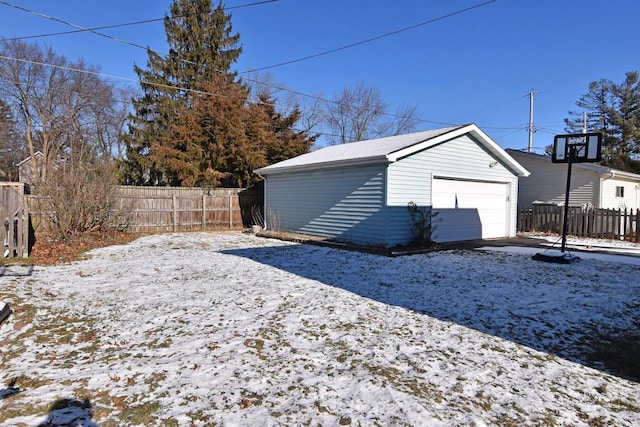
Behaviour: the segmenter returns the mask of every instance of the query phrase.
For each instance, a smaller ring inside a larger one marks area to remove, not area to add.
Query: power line
[[[43,18],[52,20],[75,28],[79,28],[80,31],[89,32],[124,44],[155,53],[156,55],[163,56],[162,52],[122,39],[89,29],[73,23],[69,22],[18,6],[16,6],[3,0],[0,0],[0,4],[8,5]],[[281,86],[259,81],[246,76],[245,79],[253,83],[262,85],[296,95],[327,103],[336,103],[335,101],[308,94]],[[102,75],[122,80],[168,88],[189,91],[203,94],[203,92],[187,88],[182,88],[177,86],[165,85],[127,78],[104,74]],[[447,125],[451,125],[448,123],[444,123],[420,119],[420,122]],[[182,62],[189,64],[197,65],[195,62],[181,59]],[[389,113],[384,113],[384,115],[397,118],[399,116]],[[227,74],[227,72],[220,70],[212,70],[222,74]],[[6,59],[20,60],[21,59],[4,57]],[[83,71],[76,69],[71,69],[71,71]],[[48,65],[43,62],[38,65]]]
[[[103,73],[98,71],[53,64],[32,60],[10,57],[4,55],[0,55],[0,59],[8,60],[53,68],[80,73],[120,80],[134,82],[165,89],[169,89],[193,93],[199,95],[206,95],[224,98],[230,98],[226,95],[193,89],[175,85],[166,84],[123,77]],[[248,102],[254,104],[267,105],[277,107],[276,103],[270,103],[258,100]],[[134,106],[147,106],[154,107],[156,104],[140,102],[130,102]],[[63,91],[61,89],[53,89],[56,91]],[[64,91],[67,93],[75,93],[68,91]],[[78,95],[83,95],[77,92]]]
[[[71,23],[42,13],[18,6],[12,4],[3,0],[0,0],[0,4],[6,5],[46,19],[52,20],[79,29],[78,31],[88,32],[122,43],[148,51],[150,51],[160,56],[166,55],[154,49],[153,49],[122,39],[118,38]],[[275,85],[257,81],[247,77],[246,79],[254,83],[260,84],[297,95],[307,97],[325,102],[331,102],[331,101],[318,97]],[[180,61],[193,65],[197,65],[195,62],[182,59]],[[221,74],[226,74],[226,72],[219,70],[212,70],[218,72]],[[121,78],[124,80],[136,81],[132,79]]]
[[[24,40],[28,39],[50,37],[55,36],[72,34],[99,30],[116,28],[136,25],[150,23],[159,21],[164,18],[153,18],[155,19],[144,20],[127,23],[103,26],[61,32],[49,33],[34,35],[22,36],[18,37],[6,38],[7,41]],[[2,4],[6,4],[6,2],[0,2]]]
[[[384,34],[336,48],[288,61],[251,70],[252,71],[260,71],[291,64],[326,55],[361,45],[385,38],[429,24],[478,8],[485,6],[498,0],[490,0],[485,2],[447,14],[407,27]],[[240,73],[241,75],[250,71],[245,71]]]
[[[0,4],[14,8],[34,15],[40,17],[69,26],[77,29],[81,31],[90,32],[97,35],[125,44],[139,48],[146,49],[144,46],[122,39],[103,33],[80,26],[61,19],[57,18],[29,9],[7,2],[3,0],[0,0]]]
[[[263,70],[324,55],[374,41],[438,21],[493,3],[498,0],[490,0],[485,2],[407,27],[362,41],[328,51],[291,61],[240,73],[241,74]],[[164,56],[161,52],[126,40],[115,37],[54,17],[0,0],[0,4],[15,8],[37,16],[67,25],[79,29],[73,32],[88,32],[128,45],[153,52],[160,56]],[[139,80],[85,70],[58,66],[52,64],[42,63],[3,56],[1,58],[33,63],[39,65],[61,68],[65,68],[71,71],[86,72],[119,80],[126,81],[164,88],[184,91],[215,96],[223,96],[218,94],[210,93],[183,87]],[[323,102],[336,104],[336,101],[323,98],[269,83],[256,80],[245,76],[246,80],[253,83]],[[418,119],[417,122],[449,126],[453,126],[458,124],[422,119]],[[244,7],[273,2],[278,0],[268,0],[235,7]],[[382,113],[386,116],[396,118],[402,117],[391,113]],[[181,59],[182,62],[197,65],[195,62]],[[226,71],[214,70],[225,75]],[[506,130],[515,128],[502,128]]]
[[[18,40],[49,37],[61,35],[64,35],[108,29],[124,27],[163,21],[164,17],[124,23],[88,28],[84,28],[70,31],[50,33],[9,38],[5,39],[9,41]],[[236,6],[225,7],[225,10],[237,9],[269,3],[276,2],[279,0],[266,0],[262,1]],[[30,11],[27,9],[4,1],[0,1],[1,4],[43,17],[46,17],[46,15]],[[189,15],[184,16],[172,17],[172,19],[189,17]],[[65,23],[63,20],[58,21],[67,25],[74,25]]]
[[[468,117],[472,115],[480,113],[497,108],[502,106],[513,102],[517,100],[522,100],[520,99],[524,96],[519,96],[512,98],[490,106],[477,110],[470,112],[465,113],[460,116],[457,116],[456,119],[464,117]]]
[[[292,63],[346,49],[352,47],[367,43],[406,31],[460,14],[492,3],[498,0],[490,0],[483,3],[479,4],[463,9],[411,26],[346,46],[345,46],[321,53],[283,63],[242,72],[238,74],[245,74]],[[80,26],[72,23],[21,7],[12,4],[3,0],[0,0],[0,4],[4,4],[44,18],[53,20],[79,29],[78,31],[90,32],[100,36],[132,46],[151,51],[158,55],[162,56],[162,52],[122,39],[121,39]],[[333,101],[280,86],[254,80],[247,78],[248,81],[297,95],[313,99],[324,102],[335,103]],[[447,123],[442,123],[425,120],[423,122],[448,125]],[[267,3],[271,1],[252,3],[245,6]],[[187,63],[196,65],[193,61],[181,60]],[[396,115],[386,114],[396,118]],[[216,70],[221,73],[225,73],[224,71]]]
[[[523,128],[518,128],[518,129],[500,136],[493,138],[499,140],[505,138],[509,136],[517,133],[525,129]],[[483,127],[483,129],[486,129],[486,127]]]
[[[46,89],[57,93],[61,93],[71,95],[76,95],[82,98],[91,98],[92,100],[99,99],[125,105],[131,105],[134,107],[154,107],[156,112],[176,112],[176,108],[159,107],[155,104],[149,103],[132,101],[128,99],[124,99],[115,95],[111,97],[105,96],[101,96],[97,98],[94,94],[89,95],[78,91],[73,91],[41,85],[33,85],[34,88]],[[101,73],[88,70],[77,69],[61,66],[55,66],[51,64],[41,63],[34,61],[22,61],[38,65],[49,66],[63,69],[70,71],[101,75]],[[327,132],[323,132],[311,129],[291,128],[299,132],[305,132],[314,135],[335,137],[341,136]],[[200,94],[229,98],[229,96],[199,91]],[[248,103],[276,106],[275,104],[268,103],[261,101],[248,101]],[[20,61],[20,59],[0,56],[0,59],[10,59]],[[194,115],[197,114],[192,111],[184,111],[183,113]],[[15,81],[9,81],[10,83],[18,84],[21,82]],[[320,111],[319,114],[327,114]]]
[[[88,74],[97,76],[143,84],[156,87],[194,93],[200,95],[205,95],[228,98],[227,95],[220,94],[172,85],[165,84],[112,75],[97,71],[52,64],[44,62],[11,57],[0,55],[0,59],[20,62],[60,69],[75,72]],[[417,122],[449,126],[457,126],[462,123],[456,123],[442,122],[422,119],[418,119]],[[482,126],[483,129],[500,130],[516,130],[512,133],[526,129],[524,127],[500,127]],[[308,132],[313,134],[329,136],[338,136],[325,132],[313,131],[309,129],[300,129],[296,128],[295,130]],[[154,104],[141,102],[130,102],[134,107],[146,106],[153,107],[158,107]],[[267,105],[277,107],[276,103],[270,103],[258,100],[256,101],[247,101],[253,104]],[[114,102],[125,103],[129,102],[115,96]],[[400,117],[390,113],[385,113],[385,115],[395,117]],[[83,94],[76,92],[78,95],[83,96]],[[320,112],[322,115],[327,113]],[[170,109],[164,109],[166,112]],[[55,90],[61,91],[59,88]],[[163,110],[162,107],[159,111]]]

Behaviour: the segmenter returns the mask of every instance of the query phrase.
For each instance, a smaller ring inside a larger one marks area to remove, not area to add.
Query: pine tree
[[[203,92],[194,95],[191,99],[190,105],[181,107],[176,114],[178,118],[170,127],[170,132],[166,133],[163,143],[150,157],[156,162],[165,165],[170,185],[195,186],[245,186],[250,180],[252,169],[264,165],[264,157],[255,142],[247,137],[245,126],[247,115],[246,101],[248,96],[247,89],[243,86],[228,80],[223,76],[213,76],[213,81],[202,86]]]
[[[202,87],[203,91],[193,96],[189,105],[181,108],[162,145],[150,156],[153,161],[166,165],[165,173],[171,185],[201,186],[247,187],[259,180],[252,170],[308,152],[315,137],[309,137],[306,132],[293,130],[301,114],[297,107],[288,115],[277,111],[273,100],[266,94],[258,95],[259,102],[249,103],[249,90],[244,86],[228,80],[223,76],[214,76],[213,81]]]
[[[170,50],[166,57],[148,49],[147,70],[134,66],[141,83],[142,97],[133,100],[135,112],[130,118],[129,133],[125,138],[127,149],[127,159],[120,164],[125,183],[155,185],[179,185],[180,180],[173,176],[170,168],[159,160],[167,157],[169,149],[163,147],[180,112],[196,94],[221,74],[228,81],[235,81],[235,74],[230,72],[230,68],[240,55],[239,34],[233,34],[230,14],[226,14],[222,2],[213,10],[212,0],[175,0],[170,7],[170,12],[164,19],[165,30]]]
[[[602,164],[611,167],[636,173],[640,173],[640,77],[638,72],[627,72],[624,81],[620,84],[604,79],[590,83],[588,93],[584,95],[576,102],[577,106],[587,112],[587,132],[602,132],[604,137],[603,144],[603,157]],[[583,129],[583,122],[582,113],[570,111],[572,118],[564,119],[567,126],[566,131],[572,133],[580,133]]]
[[[587,130],[591,132],[603,131],[610,122],[610,116],[611,112],[614,108],[614,101],[612,93],[613,81],[602,79],[590,83],[588,92],[580,97],[576,104],[580,109],[586,112],[587,126]],[[582,111],[569,111],[571,118],[564,118],[567,133],[581,133],[584,126],[584,119]]]
[[[276,102],[268,92],[258,94],[258,101],[253,107],[254,112],[252,116],[263,116],[264,126],[264,136],[262,139],[258,138],[263,147],[267,164],[272,164],[309,152],[312,144],[317,138],[317,136],[310,136],[308,132],[294,129],[303,114],[298,107],[294,107],[292,112],[288,115],[278,111],[275,106]]]
[[[634,155],[635,158],[640,152],[640,85],[638,71],[626,73],[625,80],[620,84],[613,85],[612,90],[613,95],[617,101],[615,109],[611,112],[610,117],[613,135],[617,138],[619,150],[624,156]]]

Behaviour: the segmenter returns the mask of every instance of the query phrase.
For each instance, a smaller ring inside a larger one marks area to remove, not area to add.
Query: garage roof
[[[501,161],[518,176],[529,176],[528,172],[499,146],[474,124],[443,128],[407,134],[331,146],[276,163],[266,167],[255,170],[257,174],[262,175],[350,166],[380,163],[390,163],[437,144],[468,134],[483,147]]]

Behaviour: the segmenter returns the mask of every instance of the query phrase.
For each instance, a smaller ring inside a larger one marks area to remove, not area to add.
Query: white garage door
[[[504,237],[509,235],[508,221],[510,208],[509,199],[509,184],[501,183],[435,178],[433,182],[432,193],[432,205],[436,216],[432,219],[434,226],[433,240],[437,242],[446,242]]]

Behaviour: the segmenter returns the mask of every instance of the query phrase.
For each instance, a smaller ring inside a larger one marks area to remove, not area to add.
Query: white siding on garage
[[[520,177],[519,184],[518,204],[524,207],[536,202],[559,204],[564,204],[568,169],[568,165],[563,163],[552,163],[550,157],[529,154],[510,150],[509,153],[532,174],[527,177]],[[599,173],[584,169],[574,164],[572,168],[571,186],[569,206],[580,206],[587,204],[598,205],[599,189]]]
[[[408,243],[400,240],[412,237],[407,205],[411,200],[420,206],[431,206],[432,194],[431,184],[434,176],[509,184],[509,200],[517,200],[518,178],[509,170],[468,136],[464,135],[410,156],[389,165],[388,180],[388,196],[387,203],[394,214],[389,216],[389,235],[396,239],[391,243]],[[504,236],[514,236],[517,212],[514,205],[508,212],[508,231]]]
[[[385,165],[367,166],[269,175],[266,182],[265,191],[267,204],[265,208],[267,220],[267,228],[275,228],[365,245],[385,244]]]

